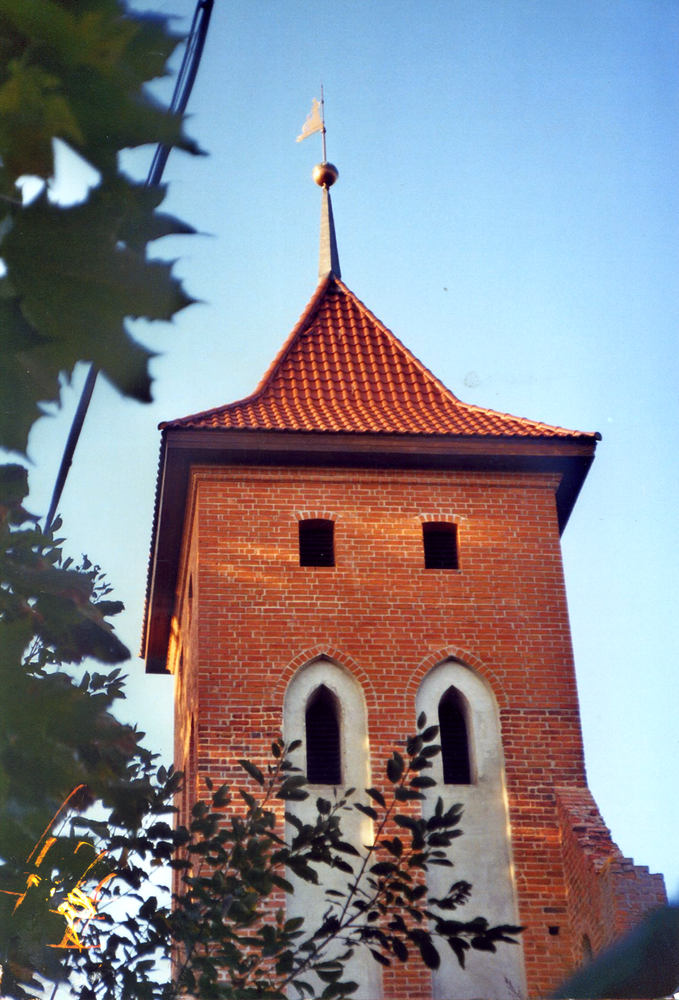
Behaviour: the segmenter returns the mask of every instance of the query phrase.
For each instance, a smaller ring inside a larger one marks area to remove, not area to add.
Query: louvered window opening
[[[305,722],[306,734],[307,778],[309,783],[340,786],[341,779],[340,729],[335,699],[323,685],[318,690],[307,708]]]
[[[300,566],[310,566],[331,567],[335,566],[334,551],[334,521],[322,519],[310,519],[299,521],[299,550]]]
[[[439,715],[441,754],[443,767],[443,779],[445,784],[471,784],[470,760],[467,727],[463,712],[458,700],[454,693],[450,692],[443,697],[439,705]]]
[[[425,569],[458,569],[457,525],[453,524],[436,522],[426,522],[422,524],[425,565]]]

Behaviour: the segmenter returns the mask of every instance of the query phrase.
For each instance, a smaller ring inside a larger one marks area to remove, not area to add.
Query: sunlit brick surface
[[[280,734],[284,689],[298,667],[323,652],[346,666],[362,685],[367,702],[374,783],[379,782],[390,749],[414,726],[414,699],[419,682],[433,665],[453,655],[485,677],[499,705],[508,789],[512,842],[530,996],[543,996],[581,962],[583,934],[588,934],[595,951],[662,899],[662,883],[625,863],[607,833],[586,788],[577,698],[554,497],[557,477],[544,474],[511,474],[198,467],[192,473],[191,523],[186,534],[178,620],[170,659],[177,676],[177,765],[190,761],[191,721],[196,727],[198,774],[219,781],[244,781],[233,760],[245,756],[262,766],[272,737]],[[333,513],[336,567],[299,567],[297,519],[303,511]],[[432,518],[458,522],[460,570],[435,572],[424,570],[421,521]],[[417,960],[384,972],[384,996],[398,998],[431,996],[430,976]],[[586,807],[593,836],[582,842],[582,809]],[[188,580],[194,594],[189,615]]]
[[[452,657],[476,671],[490,686],[499,710],[507,786],[511,843],[529,996],[544,996],[581,964],[587,941],[595,954],[665,899],[662,879],[621,857],[587,789],[559,537],[591,460],[598,435],[569,431],[463,403],[447,390],[339,280],[323,280],[306,310],[252,397],[166,424],[153,549],[147,656],[162,671],[169,636],[168,667],[176,673],[176,762],[190,774],[183,809],[204,789],[201,778],[244,784],[244,774],[233,762],[243,756],[263,767],[272,738],[280,735],[285,689],[298,668],[323,655],[346,667],[360,684],[366,698],[373,782],[378,785],[390,750],[414,727],[417,688],[430,669]],[[335,567],[300,566],[298,521],[307,518],[334,521]],[[434,520],[457,524],[460,569],[426,570],[421,525]],[[384,972],[383,995],[395,1000],[431,997],[431,977],[416,959]],[[177,565],[181,524],[175,516],[185,503],[184,533]],[[476,916],[473,898],[466,915]]]

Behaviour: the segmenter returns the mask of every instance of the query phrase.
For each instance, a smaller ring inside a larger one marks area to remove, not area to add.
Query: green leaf
[[[318,873],[304,859],[296,857],[291,857],[288,862],[288,866],[295,875],[312,884],[318,884]]]
[[[398,787],[395,791],[395,797],[397,801],[420,800],[424,800],[425,796],[417,791],[402,787]]]
[[[295,917],[297,918],[292,918],[286,921],[284,925],[284,931],[287,933],[292,933],[297,931],[301,929],[305,922],[303,917]]]
[[[307,778],[303,775],[292,775],[284,780],[280,788],[281,791],[293,788],[299,788],[307,784]]]
[[[223,784],[212,797],[213,807],[220,808],[226,805],[230,802],[229,785]]]
[[[403,844],[399,837],[395,836],[392,841],[383,840],[382,842],[395,857],[401,857],[403,852]]]
[[[411,787],[419,789],[435,787],[437,783],[434,779],[428,776],[423,776],[419,775],[412,779],[410,783]]]
[[[424,743],[429,743],[438,736],[439,732],[439,726],[436,725],[428,727],[425,731],[420,734],[422,739]]]
[[[390,862],[378,862],[369,869],[371,873],[379,876],[391,874],[398,870],[398,866]]]
[[[354,808],[367,816],[376,822],[378,819],[378,815],[374,808],[364,805],[360,803],[354,803]]]
[[[456,803],[449,808],[444,815],[443,818],[447,825],[452,825],[458,823],[464,811],[462,804]]]
[[[303,801],[309,797],[309,793],[302,789],[298,788],[286,789],[282,789],[277,792],[275,797],[280,800],[287,801]]]
[[[404,762],[402,757],[394,750],[393,756],[387,761],[386,771],[387,769],[387,777],[392,784],[396,784],[400,779],[404,770]]]
[[[238,789],[238,793],[250,810],[256,810],[257,806],[257,803],[254,797],[242,789]]]
[[[470,943],[472,948],[479,951],[496,952],[496,947],[493,941],[485,937],[473,937]]]
[[[291,982],[297,989],[301,997],[304,997],[306,993],[310,997],[314,997],[315,992],[311,985],[305,981],[297,979],[293,979]]]
[[[337,842],[333,842],[333,848],[338,851],[353,856],[360,857],[359,851],[351,844],[342,840]]]
[[[440,964],[440,956],[434,945],[429,934],[421,929],[416,929],[408,933],[408,936],[418,948],[424,964],[430,969],[434,970],[439,968]]]
[[[402,962],[406,962],[408,959],[408,951],[407,947],[403,941],[394,936],[390,938],[391,947],[396,957]]]
[[[264,785],[265,780],[263,775],[259,768],[250,761],[244,759],[240,759],[236,761],[260,786]]]
[[[314,971],[318,977],[322,981],[326,983],[334,983],[338,981],[342,974],[343,969],[326,971],[316,968]]]
[[[6,514],[9,524],[21,524],[31,517],[23,509],[21,503],[28,493],[28,471],[24,466],[13,464],[0,465],[0,504],[8,508]]]
[[[290,812],[286,811],[285,814],[285,820],[293,826],[300,832],[303,830],[304,825],[300,819]]]
[[[25,318],[16,297],[8,297],[8,282],[0,278],[0,446],[21,453],[26,453],[29,432],[33,424],[43,413],[40,402],[57,402],[60,392],[59,373],[40,358],[36,350],[47,342]]]
[[[366,791],[368,795],[382,807],[385,808],[386,804],[385,799],[383,795],[378,789],[374,788],[367,788]]]
[[[124,213],[120,219],[118,234],[119,239],[136,252],[144,252],[148,243],[170,235],[188,235],[195,234],[193,227],[175,217],[156,210],[165,198],[167,190],[167,185],[153,186],[128,182],[125,186]]]
[[[279,888],[283,889],[287,893],[294,893],[294,886],[288,881],[281,876],[274,873],[270,876],[273,883]]]
[[[332,867],[344,872],[345,873],[354,876],[354,870],[351,865],[346,862],[338,856],[333,856]]]
[[[321,995],[322,1000],[332,1000],[337,997],[341,997],[343,991],[341,986],[337,983],[334,982],[326,986]]]
[[[33,175],[47,179],[53,175],[54,169],[52,138],[56,136],[82,143],[83,137],[68,100],[60,90],[62,80],[39,65],[26,60],[12,59],[7,65],[7,75],[0,89],[0,149],[2,153],[3,168],[10,184],[23,175]]]
[[[46,338],[45,342],[31,351],[40,363],[52,371],[71,370],[80,359],[92,362],[125,394],[146,402],[151,399],[148,361],[153,355],[130,338],[123,323],[127,316],[169,320],[192,301],[170,275],[171,265],[147,259],[119,242],[119,223],[125,191],[115,193],[96,189],[85,203],[64,209],[50,204],[43,196],[24,209],[1,245],[10,281],[20,299],[22,316]]]
[[[447,937],[446,939],[451,949],[455,954],[461,968],[465,968],[466,951],[469,950],[469,944],[464,940],[458,937]]]
[[[418,717],[417,722],[417,727],[418,731],[422,729],[426,724],[427,717],[425,712],[423,710]]]

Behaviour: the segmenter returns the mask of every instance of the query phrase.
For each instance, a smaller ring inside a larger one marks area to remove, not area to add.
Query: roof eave
[[[148,673],[165,673],[184,525],[184,515],[192,465],[292,465],[330,467],[395,468],[482,471],[526,471],[559,473],[561,479],[556,495],[560,534],[565,528],[594,457],[598,435],[585,434],[562,437],[496,437],[484,435],[356,434],[347,433],[185,429],[168,427],[163,432],[148,581],[142,653]]]

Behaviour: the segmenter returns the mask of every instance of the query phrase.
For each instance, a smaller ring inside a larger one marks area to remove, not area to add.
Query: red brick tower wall
[[[514,859],[529,995],[546,995],[580,962],[583,933],[589,934],[595,952],[645,908],[660,901],[658,878],[635,868],[631,877],[610,839],[594,858],[576,821],[581,803],[593,804],[586,788],[578,707],[554,494],[558,477],[542,474],[236,467],[194,468],[178,592],[180,598],[169,662],[177,674],[176,755],[177,766],[198,765],[190,780],[190,795],[200,774],[220,781],[243,780],[233,761],[242,755],[262,764],[272,737],[280,734],[284,692],[297,667],[325,652],[353,672],[366,696],[374,783],[378,783],[389,751],[414,727],[416,689],[429,669],[452,655],[477,671],[490,685],[500,710]],[[422,553],[422,520],[453,520],[459,525],[460,570],[425,571]],[[306,517],[331,517],[335,522],[335,568],[299,567],[297,520]],[[411,961],[393,982],[385,969],[384,996],[431,996],[428,972]],[[598,864],[610,856],[616,867]],[[621,884],[630,890],[621,900]]]

